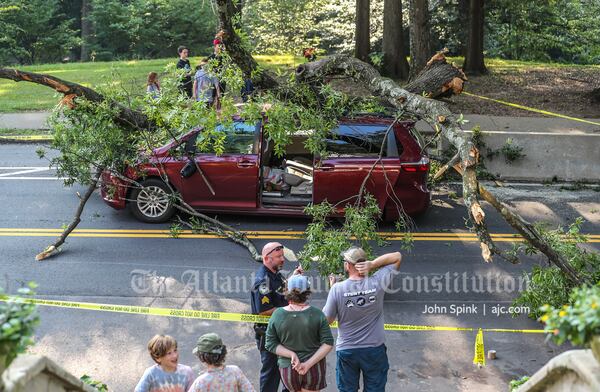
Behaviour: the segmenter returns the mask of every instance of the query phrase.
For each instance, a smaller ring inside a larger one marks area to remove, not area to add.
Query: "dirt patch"
[[[491,98],[576,117],[600,118],[600,102],[592,96],[594,90],[600,88],[600,68],[594,67],[587,68],[579,67],[570,68],[564,67],[534,67],[519,69],[492,69],[489,74],[482,76],[471,76],[465,85],[465,91]],[[540,114],[507,106],[465,95],[460,95],[447,101],[455,113],[526,117],[533,116],[538,118]]]
[[[481,76],[470,76],[464,87],[466,92],[543,110],[580,118],[600,118],[600,67],[516,67],[514,68],[491,68],[488,74]],[[522,117],[540,117],[544,114],[528,111],[462,94],[445,100],[451,110],[456,113]],[[366,88],[345,77],[339,77],[329,81],[335,89],[354,96],[366,96],[370,94]],[[398,81],[399,85],[404,85],[407,81]]]

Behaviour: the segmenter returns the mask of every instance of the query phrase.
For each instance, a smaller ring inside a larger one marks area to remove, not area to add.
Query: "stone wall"
[[[552,359],[537,372],[524,384],[516,392],[587,392],[600,391],[600,365],[593,356],[592,350],[570,350],[559,355]]]
[[[75,376],[69,373],[51,360],[43,356],[23,354],[18,356],[2,374],[2,384],[0,388],[3,392],[97,392],[96,389],[84,383]]]

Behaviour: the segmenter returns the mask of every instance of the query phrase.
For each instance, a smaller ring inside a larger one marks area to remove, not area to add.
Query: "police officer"
[[[286,280],[280,272],[283,266],[285,260],[284,255],[284,246],[277,242],[270,242],[264,246],[261,253],[263,264],[259,269],[257,273],[251,294],[253,314],[270,316],[277,307],[283,307],[289,305],[284,296]],[[260,352],[262,365],[260,373],[260,392],[277,392],[279,386],[280,378],[279,370],[277,364],[277,355],[265,350],[265,340],[266,324],[255,324],[254,328],[257,345]],[[297,274],[302,273],[301,267],[297,267],[292,274]],[[287,391],[284,386],[283,392]]]

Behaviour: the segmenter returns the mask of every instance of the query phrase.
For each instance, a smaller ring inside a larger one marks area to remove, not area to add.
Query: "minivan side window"
[[[331,157],[339,157],[362,156],[378,157],[383,143],[383,157],[398,157],[401,153],[401,145],[396,146],[396,139],[393,130],[390,130],[387,141],[384,139],[389,126],[384,124],[344,124],[330,131],[331,136],[326,141],[326,149]]]
[[[257,154],[258,144],[258,133],[260,129],[260,122],[254,124],[235,121],[231,126],[224,127],[223,125],[218,125],[216,130],[225,132],[226,135],[224,143],[224,153],[235,154]]]

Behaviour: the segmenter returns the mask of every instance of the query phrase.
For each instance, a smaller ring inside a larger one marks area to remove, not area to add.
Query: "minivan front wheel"
[[[140,183],[141,187],[133,189],[131,195],[131,199],[130,203],[131,211],[136,218],[144,222],[151,223],[160,223],[168,221],[173,215],[175,210],[171,196],[171,189],[162,180],[151,178]]]

